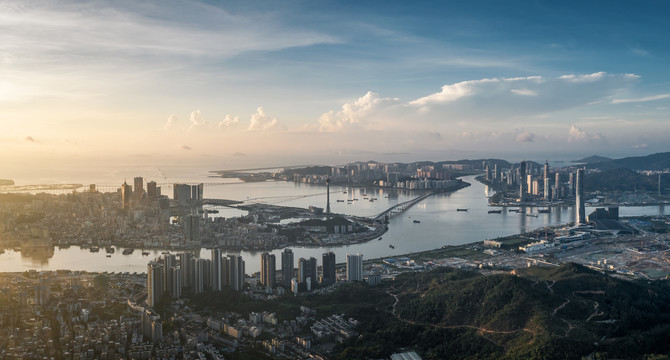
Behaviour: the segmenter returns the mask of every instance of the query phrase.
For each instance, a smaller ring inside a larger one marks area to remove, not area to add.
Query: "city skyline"
[[[619,157],[667,151],[665,136],[669,129],[670,77],[666,66],[669,54],[663,38],[668,4],[656,1],[634,4],[615,2],[607,5],[535,3],[435,3],[407,4],[402,2],[333,4],[315,3],[230,2],[224,5],[201,2],[93,2],[82,4],[68,1],[24,3],[10,1],[0,5],[2,24],[0,96],[4,151],[1,158],[9,177],[24,168],[84,167],[102,161],[113,166],[178,163],[232,169],[242,164],[265,166],[317,163],[333,164],[359,160],[398,161],[439,160],[496,156],[508,159],[578,158],[594,154]]]

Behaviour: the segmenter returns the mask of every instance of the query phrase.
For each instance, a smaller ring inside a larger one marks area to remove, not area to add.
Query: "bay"
[[[493,195],[487,187],[475,181],[473,176],[462,178],[473,185],[454,192],[437,194],[426,198],[396,217],[391,218],[388,232],[383,235],[381,240],[373,240],[365,243],[338,247],[292,247],[295,259],[315,257],[321,265],[321,254],[328,251],[335,252],[337,262],[344,262],[348,253],[361,253],[365,258],[390,257],[413,252],[434,249],[446,245],[459,245],[504,236],[511,235],[549,226],[559,225],[574,221],[575,213],[573,206],[555,207],[549,214],[537,214],[537,209],[527,208],[532,218],[523,213],[508,212],[506,207],[500,214],[488,214],[487,196]],[[54,270],[63,269],[99,272],[146,272],[148,261],[161,255],[164,250],[158,249],[148,250],[151,255],[143,256],[139,248],[131,255],[122,255],[123,248],[116,248],[116,252],[107,258],[104,249],[97,253],[92,253],[87,249],[72,246],[68,248],[37,248],[18,251],[8,250],[0,256],[0,272],[10,272],[32,270]],[[306,207],[310,205],[326,207],[326,186],[283,182],[268,182],[246,183],[227,178],[224,185],[209,185],[205,187],[205,198],[209,198],[264,202],[287,206]],[[373,216],[395,204],[420,196],[420,192],[414,191],[352,187],[331,186],[331,212],[362,216]],[[670,211],[663,206],[620,207],[620,216],[667,215]],[[250,274],[260,270],[260,251],[228,252],[242,255],[246,263],[246,272]],[[221,179],[211,178],[205,173],[190,178],[184,177],[179,181],[188,182],[221,182]],[[244,214],[240,209],[222,209],[217,216],[238,216]],[[198,256],[210,259],[210,249],[201,249]],[[279,267],[282,249],[270,251],[277,256]],[[587,214],[594,208],[587,206]],[[456,211],[465,207],[469,211]],[[358,199],[350,204],[349,199]]]

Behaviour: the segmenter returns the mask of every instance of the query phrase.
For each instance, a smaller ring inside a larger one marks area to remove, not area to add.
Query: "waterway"
[[[487,197],[493,194],[487,187],[475,181],[473,175],[463,179],[473,185],[457,191],[433,195],[421,201],[403,213],[390,219],[388,232],[380,239],[350,246],[313,248],[292,247],[296,261],[301,257],[316,257],[321,265],[321,254],[333,250],[339,263],[345,261],[347,253],[361,253],[366,258],[389,257],[419,251],[434,249],[446,245],[458,245],[520,233],[544,227],[563,224],[574,221],[575,213],[573,207],[557,207],[547,214],[537,214],[537,209],[526,208],[528,214],[509,212],[507,207],[499,214],[489,214]],[[35,270],[53,270],[62,269],[104,272],[146,272],[147,262],[161,255],[162,250],[149,250],[150,255],[144,256],[139,248],[131,255],[122,255],[123,248],[117,248],[115,253],[107,258],[103,247],[97,254],[72,245],[68,248],[39,248],[20,251],[7,250],[4,254],[0,254],[0,272]],[[206,187],[204,197],[210,198],[259,201],[287,206],[306,207],[310,205],[325,207],[326,197],[324,186],[278,182],[243,183],[227,178],[227,184]],[[362,216],[376,215],[394,204],[414,198],[422,193],[396,190],[331,186],[331,212]],[[620,216],[657,215],[669,215],[670,209],[663,206],[620,207]],[[243,251],[230,254],[241,254],[245,260],[247,274],[260,270],[260,251]],[[220,208],[219,216],[238,216],[245,213],[236,209]],[[217,181],[203,174],[187,181]],[[198,254],[203,258],[210,258],[210,250],[202,249]],[[276,255],[279,263],[282,249],[271,251]],[[593,208],[587,206],[587,215]],[[456,211],[460,208],[469,211]]]

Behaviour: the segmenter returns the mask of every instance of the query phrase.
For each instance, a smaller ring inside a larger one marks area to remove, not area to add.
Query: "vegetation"
[[[641,174],[629,169],[621,168],[616,169],[610,169],[595,173],[589,174],[584,176],[584,190],[588,192],[599,190],[602,191],[656,191],[658,185],[656,176],[648,176]]]
[[[670,152],[666,152],[664,153],[658,153],[645,156],[631,157],[594,163],[588,165],[589,168],[608,169],[626,168],[640,170],[664,170],[670,168]]]

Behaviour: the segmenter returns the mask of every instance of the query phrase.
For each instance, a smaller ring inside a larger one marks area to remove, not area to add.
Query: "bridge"
[[[384,211],[371,218],[377,221],[383,222],[388,219],[401,213],[408,209],[415,204],[434,194],[432,192],[428,192],[411,200],[396,204]]]

